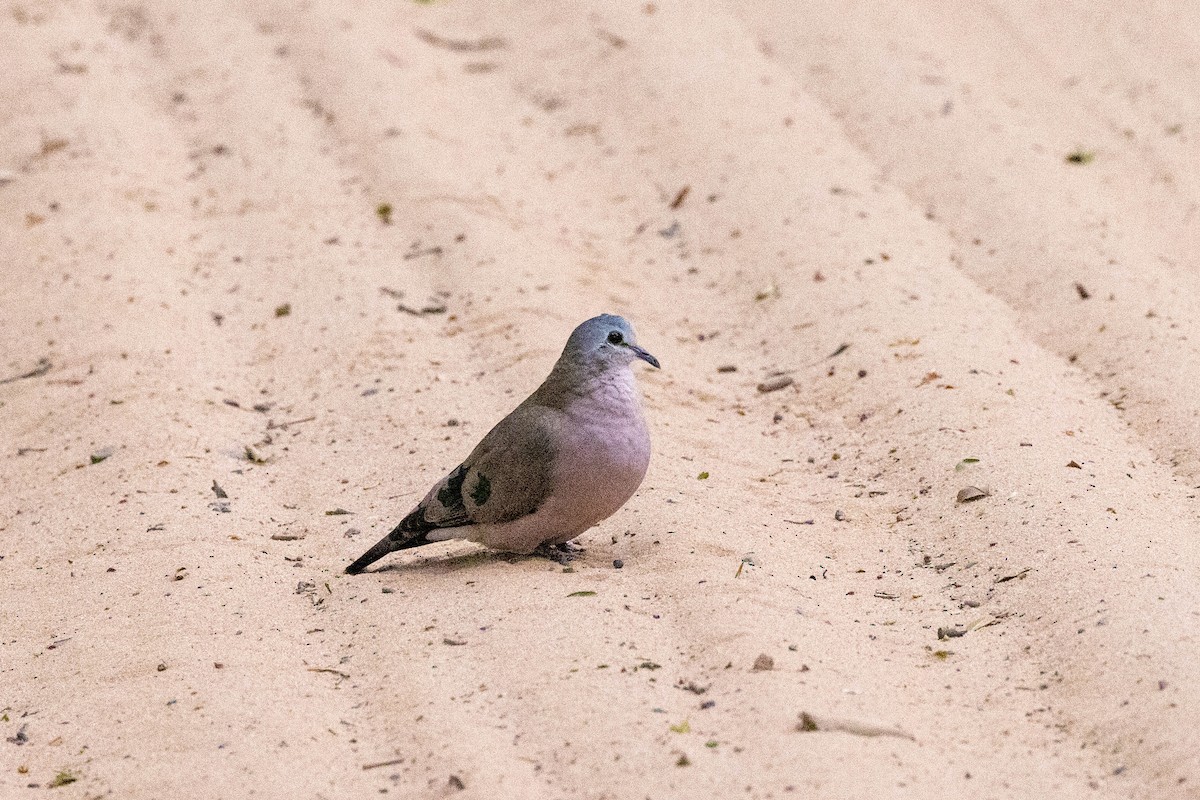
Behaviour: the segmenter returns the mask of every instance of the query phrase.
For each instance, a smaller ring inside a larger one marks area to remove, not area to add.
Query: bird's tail
[[[361,573],[371,564],[392,552],[399,550],[420,546],[430,542],[426,537],[426,531],[404,531],[402,523],[384,537],[359,558],[346,568],[345,573],[353,575]]]

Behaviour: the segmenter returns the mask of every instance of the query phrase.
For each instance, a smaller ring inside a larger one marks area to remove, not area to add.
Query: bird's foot
[[[579,555],[587,551],[583,546],[568,542],[555,545],[545,544],[540,546],[535,550],[535,554],[546,558],[562,565],[567,565]]]

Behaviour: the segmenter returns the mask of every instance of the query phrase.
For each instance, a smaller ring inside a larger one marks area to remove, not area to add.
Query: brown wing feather
[[[473,524],[493,524],[511,521],[536,511],[548,495],[551,472],[556,455],[554,431],[560,423],[560,413],[540,405],[523,404],[488,433],[464,464],[468,469],[462,488],[463,503]]]
[[[560,412],[527,402],[519,407],[491,430],[462,464],[436,484],[421,502],[397,527],[398,531],[420,531],[477,524],[492,524],[510,521],[535,511],[547,496],[551,469],[556,455],[553,432],[560,423]]]

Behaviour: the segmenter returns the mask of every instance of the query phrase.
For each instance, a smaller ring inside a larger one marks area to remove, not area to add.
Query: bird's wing
[[[464,462],[435,485],[417,507],[400,523],[399,529],[409,531],[508,522],[536,511],[550,493],[552,468],[558,449],[555,444],[561,424],[561,412],[534,403],[524,403],[492,429]]]

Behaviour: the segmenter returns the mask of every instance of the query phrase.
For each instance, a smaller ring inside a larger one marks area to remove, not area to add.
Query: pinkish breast
[[[609,396],[603,407],[574,409],[572,424],[568,426],[556,460],[555,494],[562,502],[556,504],[561,532],[554,542],[567,541],[612,515],[625,504],[641,484],[649,464],[651,449],[649,435],[636,395],[623,393],[622,397]]]

